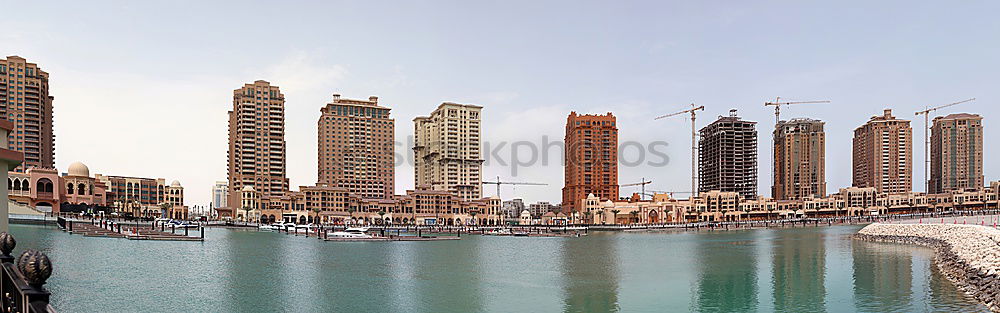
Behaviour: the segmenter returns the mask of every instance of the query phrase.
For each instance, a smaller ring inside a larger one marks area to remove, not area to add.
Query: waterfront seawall
[[[876,223],[864,227],[854,236],[856,239],[875,242],[887,242],[912,244],[930,247],[936,250],[935,262],[941,271],[963,291],[972,296],[985,305],[993,312],[1000,312],[1000,260],[1000,230],[984,226],[939,224],[884,224]]]

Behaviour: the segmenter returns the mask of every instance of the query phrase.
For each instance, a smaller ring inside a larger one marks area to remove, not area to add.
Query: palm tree
[[[613,220],[613,224],[617,224],[617,213],[618,215],[621,211],[622,210],[615,209],[610,211],[614,214]]]
[[[478,213],[477,211],[472,211],[468,214],[470,214],[474,221],[475,221],[475,218]],[[476,223],[477,226],[480,223]]]
[[[589,218],[591,214],[590,211],[584,211],[583,214],[585,218],[586,219],[584,219],[586,223],[584,224],[590,224],[592,222]]]
[[[249,222],[249,217],[250,211],[254,210],[252,208],[248,206],[241,207],[243,208],[241,209],[245,211],[244,218],[244,220],[245,224]]]
[[[603,209],[599,209],[596,215],[600,216],[601,224],[605,224],[606,222],[604,216],[604,211]]]
[[[349,207],[347,211],[348,211],[349,215],[349,218],[353,224],[354,221],[353,220],[353,213],[357,211],[357,209],[353,207]]]
[[[638,223],[638,211],[632,211],[629,213],[632,217],[633,223]]]
[[[385,223],[384,219],[384,215],[385,215],[388,213],[383,210],[381,210],[376,213],[380,216],[380,221],[383,225]]]
[[[318,225],[320,221],[320,217],[319,215],[321,211],[321,208],[317,207],[315,207],[311,209],[313,210],[311,211],[315,212],[314,224],[316,224]]]

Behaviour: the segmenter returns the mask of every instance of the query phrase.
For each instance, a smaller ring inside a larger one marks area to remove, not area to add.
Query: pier
[[[67,232],[84,236],[93,237],[122,238],[132,240],[152,240],[175,241],[204,241],[204,226],[198,226],[199,237],[190,236],[190,228],[182,228],[180,231],[176,227],[172,227],[170,232],[166,232],[166,226],[161,224],[158,231],[155,224],[145,225],[138,223],[124,223],[111,220],[72,220],[59,217],[57,223],[61,229]],[[177,234],[178,230],[179,231],[183,234]]]

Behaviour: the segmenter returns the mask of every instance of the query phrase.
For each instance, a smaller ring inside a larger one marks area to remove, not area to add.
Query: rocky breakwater
[[[856,239],[877,242],[889,242],[911,244],[931,247],[936,250],[935,262],[941,271],[963,291],[974,297],[994,312],[1000,312],[1000,230],[988,227],[971,225],[927,224],[881,224],[877,223],[866,226],[855,235]]]

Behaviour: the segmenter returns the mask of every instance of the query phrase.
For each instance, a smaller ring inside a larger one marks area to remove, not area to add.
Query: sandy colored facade
[[[232,205],[242,203],[240,191],[246,186],[251,186],[264,197],[279,196],[290,188],[286,170],[286,143],[284,137],[284,97],[279,88],[266,81],[258,80],[233,91],[233,108],[229,113],[229,149],[227,153],[229,190],[228,208],[217,209],[221,218],[232,217],[239,208]]]
[[[772,187],[772,196],[778,200],[796,199],[826,195],[825,162],[825,139],[824,122],[811,119],[793,119],[789,121],[781,121],[777,124],[774,134],[774,181]]]
[[[462,200],[476,200],[482,198],[482,165],[484,161],[481,153],[481,106],[446,102],[441,104],[428,116],[414,118],[415,140],[413,149],[415,157],[415,185],[428,187],[434,190],[455,192]]]
[[[107,205],[126,216],[147,217],[160,217],[178,219],[188,219],[188,207],[184,205],[184,193],[183,188],[177,180],[167,186],[165,178],[151,178],[95,174],[95,180],[103,183],[107,188]]]
[[[698,158],[699,166],[698,193],[715,190],[739,193],[742,197],[751,198],[757,196],[757,180],[758,176],[757,153],[757,133],[755,128],[756,122],[743,120],[736,115],[736,110],[730,110],[730,116],[721,116],[712,123],[699,130],[699,154]]]
[[[579,200],[587,198],[590,193],[601,199],[617,200],[619,196],[618,173],[618,130],[615,116],[609,112],[604,115],[580,115],[572,111],[567,118],[564,142],[564,186],[562,190],[562,212],[569,215],[580,211]]]
[[[24,172],[25,169],[35,167],[54,168],[53,98],[49,93],[49,74],[41,69],[37,64],[27,62],[24,58],[16,56],[9,56],[0,60],[0,115],[14,123],[14,127],[7,136],[8,146],[11,150],[23,153],[24,162],[13,171]]]
[[[373,96],[365,100],[346,99],[335,93],[332,101],[321,109],[321,115],[317,123],[318,137],[318,182],[327,185],[343,187],[364,199],[386,199],[394,196],[394,121],[390,116],[390,108],[378,105],[378,97]]]
[[[88,166],[79,162],[75,162],[68,167],[66,173],[60,174],[56,169],[46,168],[30,168],[23,172],[10,172],[8,180],[8,192],[10,200],[45,213],[56,215],[64,213],[94,213],[107,208],[124,216],[151,217],[165,217],[177,219],[186,219],[188,208],[184,205],[183,188],[177,180],[169,186],[164,185],[164,179],[141,178],[117,176],[109,176],[98,174],[91,175]]]
[[[874,187],[878,192],[895,193],[904,193],[912,191],[912,129],[909,121],[896,118],[890,109],[885,109],[882,116],[874,116],[865,124],[854,130],[853,147],[853,187]]]
[[[939,193],[950,191],[982,188],[984,183],[983,160],[983,133],[982,116],[974,114],[960,113],[934,118],[931,130],[930,145],[930,193]]]
[[[465,200],[451,192],[422,187],[385,199],[363,199],[349,192],[346,188],[319,184],[315,186],[301,186],[299,191],[292,191],[281,197],[272,197],[260,205],[261,209],[252,211],[248,215],[251,221],[271,222],[282,221],[304,224],[318,222],[324,224],[381,224],[404,225],[501,225],[503,218],[501,214],[501,202],[499,198],[487,198],[472,200]]]

